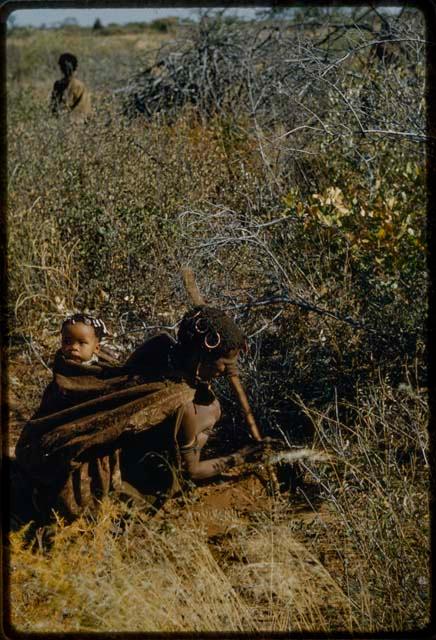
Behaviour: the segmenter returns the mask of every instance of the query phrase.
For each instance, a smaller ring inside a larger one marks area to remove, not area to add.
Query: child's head
[[[71,76],[76,69],[78,62],[76,56],[70,53],[63,53],[59,58],[58,63],[62,72],[66,76]]]
[[[77,313],[67,318],[63,323],[61,329],[61,350],[64,356],[77,362],[88,362],[100,349],[100,341],[107,333],[107,329],[102,321],[91,316]]]

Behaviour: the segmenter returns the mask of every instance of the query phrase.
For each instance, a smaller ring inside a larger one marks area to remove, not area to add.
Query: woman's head
[[[62,323],[61,332],[61,349],[64,356],[80,363],[89,361],[100,349],[100,341],[108,333],[105,324],[100,320],[88,315],[79,313],[69,317]]]
[[[195,307],[186,313],[181,322],[178,332],[178,342],[183,351],[188,355],[195,355],[200,364],[203,375],[199,375],[203,379],[209,379],[222,375],[236,372],[236,361],[239,351],[247,351],[247,342],[246,338],[235,322],[219,309],[203,305]]]
[[[76,56],[70,53],[63,53],[59,58],[58,63],[62,72],[66,76],[70,76],[76,70],[78,63]]]

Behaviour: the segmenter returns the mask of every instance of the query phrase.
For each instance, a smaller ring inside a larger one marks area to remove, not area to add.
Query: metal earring
[[[197,333],[202,334],[208,333],[209,327],[208,323],[205,318],[199,317],[196,321],[194,326]]]
[[[204,339],[204,343],[207,349],[211,350],[215,349],[219,346],[221,342],[221,338],[219,333],[217,331],[216,334],[216,343],[211,345],[208,339],[208,337],[213,335],[212,333],[208,333],[205,337]]]

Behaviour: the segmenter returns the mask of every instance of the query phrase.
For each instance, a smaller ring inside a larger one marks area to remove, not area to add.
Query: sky
[[[158,8],[128,9],[21,9],[13,12],[9,18],[13,16],[14,26],[31,26],[38,27],[42,25],[51,26],[61,23],[67,18],[74,18],[80,26],[92,26],[98,17],[104,26],[113,23],[123,24],[129,22],[150,22],[156,19],[171,16],[182,18],[194,18],[198,13],[198,9],[178,8]],[[260,7],[255,8],[246,8],[232,9],[231,13],[246,18],[254,18]]]

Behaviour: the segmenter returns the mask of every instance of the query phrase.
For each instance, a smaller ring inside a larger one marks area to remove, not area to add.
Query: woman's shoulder
[[[133,351],[133,352],[126,361],[124,367],[131,373],[141,375],[160,375],[171,367],[171,354],[177,344],[174,338],[164,331],[147,340]]]

